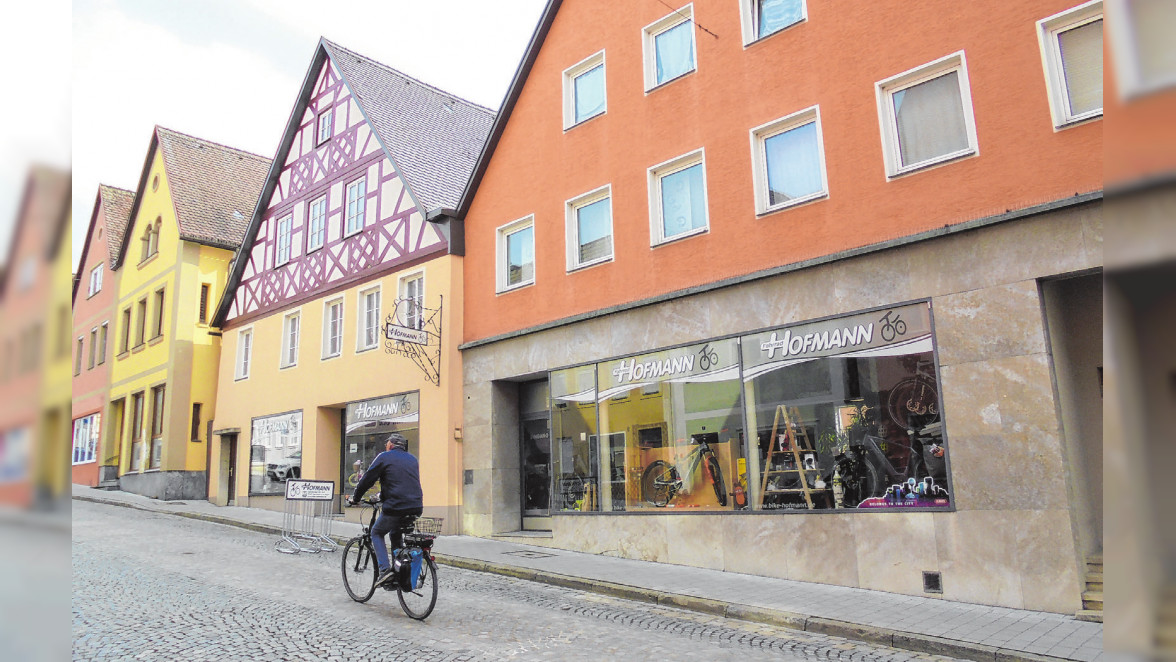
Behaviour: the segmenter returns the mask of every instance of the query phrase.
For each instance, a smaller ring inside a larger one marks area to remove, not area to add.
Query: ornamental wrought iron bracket
[[[408,357],[425,375],[434,385],[440,386],[442,323],[443,295],[436,308],[426,308],[413,298],[396,298],[393,310],[386,318],[384,323],[385,353]]]

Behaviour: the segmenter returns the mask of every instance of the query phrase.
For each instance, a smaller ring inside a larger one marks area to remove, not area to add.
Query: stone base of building
[[[119,489],[129,492],[161,500],[207,499],[206,480],[206,473],[197,471],[154,471],[142,473],[131,473],[119,477]]]

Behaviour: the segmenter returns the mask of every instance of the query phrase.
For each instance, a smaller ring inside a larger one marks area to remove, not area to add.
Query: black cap
[[[401,450],[407,450],[408,444],[408,440],[402,435],[398,433],[392,433],[386,438],[385,443],[391,443],[394,448]]]

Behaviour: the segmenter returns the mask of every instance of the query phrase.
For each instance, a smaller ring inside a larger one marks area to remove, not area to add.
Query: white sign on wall
[[[408,342],[420,345],[428,345],[428,332],[421,330],[411,328],[392,324],[386,324],[386,336],[388,340]]]
[[[285,499],[297,501],[330,501],[335,497],[334,490],[335,484],[331,481],[293,480],[287,480]]]

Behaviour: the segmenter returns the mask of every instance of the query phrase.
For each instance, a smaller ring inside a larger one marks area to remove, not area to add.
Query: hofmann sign
[[[421,345],[428,345],[428,331],[411,328],[388,323],[386,326],[386,337],[388,340],[405,342]]]
[[[404,417],[412,415],[419,411],[419,395],[416,391],[405,394],[348,404],[346,408],[346,415],[348,424],[360,422],[388,420],[390,421],[405,420]]]
[[[335,485],[333,481],[289,480],[286,483],[286,500],[295,501],[331,501],[335,495],[334,489]]]

